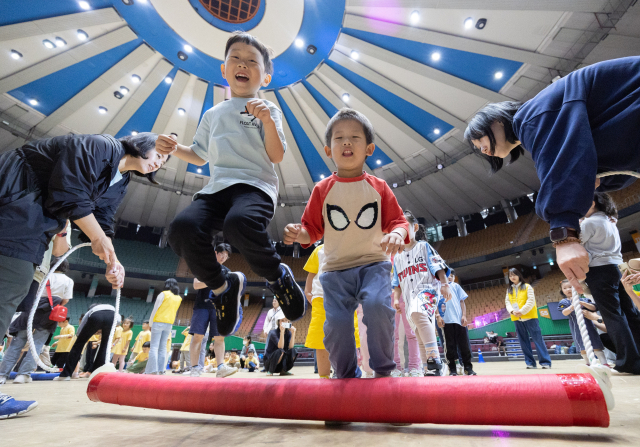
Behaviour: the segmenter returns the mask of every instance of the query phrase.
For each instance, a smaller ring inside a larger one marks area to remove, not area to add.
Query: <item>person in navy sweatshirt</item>
[[[595,188],[603,192],[625,188],[634,181],[635,177],[618,175],[606,177],[597,182],[596,175],[603,172],[628,170],[637,172],[640,167],[640,57],[628,57],[598,63],[575,71],[547,87],[526,103],[508,102],[489,104],[478,112],[470,122],[465,132],[465,139],[489,161],[493,173],[503,167],[503,159],[509,156],[511,164],[527,151],[531,152],[541,184],[536,205],[536,213],[551,225],[550,237],[556,247],[558,265],[578,292],[584,291],[578,280],[584,280],[589,269],[589,256],[579,240],[579,219],[586,214],[592,204]]]

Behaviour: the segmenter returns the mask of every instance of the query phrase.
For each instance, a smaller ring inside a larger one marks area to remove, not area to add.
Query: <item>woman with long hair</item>
[[[145,370],[145,374],[164,374],[166,369],[167,361],[167,343],[170,338],[173,324],[182,300],[180,296],[180,290],[176,279],[170,278],[165,281],[164,291],[159,294],[154,305],[154,308],[149,319],[149,323],[151,327],[151,336],[149,358]]]
[[[514,267],[509,270],[509,285],[506,296],[505,301],[506,308],[510,315],[515,326],[518,339],[525,358],[527,369],[537,368],[536,361],[533,356],[531,345],[532,340],[536,347],[538,359],[543,369],[551,368],[551,359],[544,342],[538,321],[538,315],[534,292],[533,288],[525,282],[524,278],[521,272]]]

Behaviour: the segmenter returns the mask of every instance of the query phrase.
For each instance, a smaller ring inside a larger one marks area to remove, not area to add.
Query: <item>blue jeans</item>
[[[543,366],[551,366],[551,359],[543,339],[540,328],[539,323],[537,318],[524,321],[518,320],[514,322],[519,342],[524,355],[527,366],[536,367],[536,362],[533,356],[531,345],[531,341],[533,341],[536,347],[539,362]]]
[[[147,374],[159,372],[163,372],[166,370],[167,356],[166,343],[171,334],[172,324],[166,323],[154,322],[151,329],[151,336],[149,356],[145,372]]]
[[[201,344],[199,359],[198,366],[202,368],[204,368],[205,358],[208,347],[207,346],[207,342],[210,334],[208,329],[203,337]]]
[[[0,365],[0,377],[8,377],[18,361],[22,350],[27,342],[27,330],[21,330],[14,338],[11,343],[9,348],[5,354],[2,362]],[[17,372],[18,375],[30,375],[36,367],[36,363],[29,349],[25,354],[25,356]],[[40,330],[36,330],[33,335],[36,352],[40,353],[49,335],[49,331]]]
[[[338,378],[348,378],[361,377],[361,372],[357,365],[356,347],[354,333],[354,315],[359,303],[363,306],[363,322],[367,327],[367,339],[370,356],[369,364],[372,370],[381,375],[387,375],[395,369],[393,340],[394,336],[395,310],[391,308],[391,283],[390,278],[391,262],[380,262],[340,271],[325,272],[319,277],[324,293],[324,304],[326,315],[324,326],[324,344],[329,354],[330,363],[333,365]]]

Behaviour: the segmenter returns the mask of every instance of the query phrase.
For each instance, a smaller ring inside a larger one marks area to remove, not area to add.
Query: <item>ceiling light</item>
[[[84,41],[88,39],[88,34],[84,31],[80,29],[78,29],[77,32],[77,38],[78,36],[79,40]]]
[[[108,109],[102,106],[101,105],[98,109],[99,113],[102,114],[106,114],[108,110],[106,110]]]
[[[413,182],[411,181],[413,180],[409,179],[406,181],[407,185],[409,185]]]
[[[323,175],[322,173],[320,176],[321,179],[324,179],[325,177],[324,173]]]
[[[376,159],[376,164],[380,165],[382,162],[379,158],[377,161]]]
[[[187,44],[186,43],[183,47],[184,51],[188,52],[189,53],[193,52],[193,47]]]
[[[396,183],[394,183],[392,184],[393,188],[397,188],[398,184]]]
[[[494,78],[498,80],[502,78],[503,76],[503,72],[501,71],[499,71],[494,74]]]
[[[434,128],[434,131],[433,129],[434,134],[439,135],[440,133],[440,129],[438,128]]]
[[[464,21],[464,25],[465,29],[469,29],[473,27],[474,23],[472,18],[468,18]]]
[[[185,114],[185,109],[181,108],[177,108],[179,109],[177,110],[178,114],[182,116],[183,115]]]
[[[480,30],[484,29],[486,25],[487,21],[487,19],[485,18],[481,18],[476,22],[475,27]]]
[[[313,45],[309,45],[307,48],[307,52],[310,54],[315,54],[317,52],[317,48]]]
[[[59,37],[56,37],[55,39],[55,43],[57,47],[61,47],[66,46],[67,42],[63,39]]]
[[[439,170],[442,170],[444,166],[442,164],[438,164],[437,167]]]
[[[46,39],[42,41],[43,44],[46,48],[51,49],[55,48],[55,44],[49,40],[47,39]]]
[[[120,92],[124,95],[128,94],[129,93],[129,89],[127,87],[123,86],[120,87]]]
[[[301,48],[304,46],[304,41],[300,38],[296,38],[294,43],[296,47]]]
[[[164,83],[171,84],[172,82],[172,78],[167,76],[168,77],[165,77],[164,81],[166,82]]]
[[[131,132],[131,135],[135,136],[138,135],[138,131],[134,130]]]
[[[131,77],[133,83],[137,83],[141,81],[141,77],[135,74],[134,73]]]
[[[357,51],[353,50],[350,54],[351,58],[355,60],[358,60],[359,56],[359,53]]]
[[[551,83],[553,83],[561,79],[563,77],[560,75],[558,75],[554,77],[551,81]]]
[[[554,264],[554,263],[551,259],[549,262],[550,267],[551,266],[555,265]]]
[[[439,52],[435,52],[431,54],[431,59],[434,61],[439,61],[441,58],[441,54]]]
[[[537,269],[537,266],[535,265],[534,264],[533,269]]]
[[[415,25],[416,24],[419,22],[420,18],[420,13],[417,11],[413,11],[411,14],[410,19],[411,23]]]
[[[140,3],[145,4],[147,3],[147,0],[138,0]]]
[[[181,195],[183,193],[180,191],[176,191],[174,192],[178,195]]]
[[[35,106],[39,104],[39,101],[35,99],[29,99],[28,103],[32,105],[33,106]]]
[[[118,90],[114,91],[114,97],[118,98],[116,99],[121,99],[125,96]]]
[[[202,169],[201,168],[197,168],[197,173],[200,173],[198,174],[202,173]]]
[[[343,103],[344,102],[348,102],[350,98],[350,95],[348,93],[344,93],[342,96]]]
[[[280,206],[283,207],[285,207],[287,205],[283,202],[281,202]]]
[[[179,59],[182,61],[186,61],[188,59],[188,55],[184,52],[183,51],[179,51],[177,54]]]
[[[122,0],[124,4],[129,6],[134,4],[134,1],[132,0]]]
[[[81,8],[85,10],[89,10],[90,8],[90,6],[88,2],[86,1],[79,1],[78,3]]]
[[[16,60],[17,60],[23,57],[23,55],[19,52],[15,50],[11,50],[11,57]]]

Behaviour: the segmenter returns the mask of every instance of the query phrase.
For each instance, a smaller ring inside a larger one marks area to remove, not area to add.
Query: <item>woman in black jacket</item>
[[[68,135],[30,142],[20,148],[0,154],[0,291],[0,333],[4,333],[16,308],[27,293],[34,274],[34,264],[39,265],[52,237],[63,230],[67,218],[79,227],[91,242],[93,253],[107,264],[107,278],[115,288],[122,285],[125,271],[118,262],[111,240],[113,216],[124,195],[130,172],[147,178],[155,184],[154,174],[169,158],[156,151],[157,134],[141,133],[137,135],[116,139],[108,135]]]

